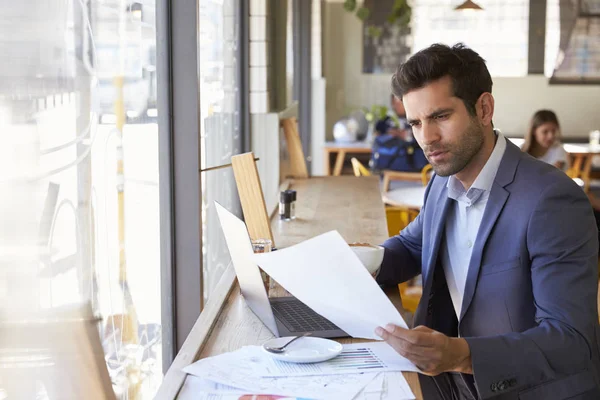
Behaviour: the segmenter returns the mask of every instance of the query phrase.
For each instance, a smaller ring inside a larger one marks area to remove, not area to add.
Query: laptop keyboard
[[[339,328],[328,320],[318,314],[303,303],[299,301],[292,301],[290,302],[272,302],[271,306],[276,317],[292,332],[338,330]]]

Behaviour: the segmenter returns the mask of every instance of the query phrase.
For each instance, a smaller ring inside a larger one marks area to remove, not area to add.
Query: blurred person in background
[[[530,127],[521,150],[540,160],[555,166],[562,170],[568,169],[568,157],[561,142],[560,125],[556,114],[550,110],[543,109],[537,111],[533,116],[530,123]]]
[[[378,135],[388,134],[402,139],[408,141],[412,139],[411,130],[407,122],[405,109],[403,103],[391,93],[390,103],[392,108],[386,117],[377,121],[376,124],[375,129]]]

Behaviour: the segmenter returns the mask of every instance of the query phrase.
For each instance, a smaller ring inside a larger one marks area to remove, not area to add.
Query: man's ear
[[[479,120],[483,126],[491,125],[494,112],[494,99],[491,93],[486,92],[481,95],[477,101],[476,106],[476,110],[477,116]]]

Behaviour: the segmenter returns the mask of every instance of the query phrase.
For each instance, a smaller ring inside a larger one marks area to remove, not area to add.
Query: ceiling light
[[[470,0],[466,0],[460,5],[454,8],[454,10],[458,10],[462,11],[463,10],[483,10],[483,8],[477,4]]]

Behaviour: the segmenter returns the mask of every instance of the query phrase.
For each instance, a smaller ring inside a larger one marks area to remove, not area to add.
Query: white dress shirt
[[[458,318],[460,318],[467,275],[473,247],[476,241],[479,229],[492,186],[506,147],[506,140],[501,133],[496,132],[497,138],[495,146],[488,160],[467,192],[462,184],[454,175],[450,176],[447,183],[448,197],[453,200],[448,211],[445,227],[445,239],[441,247],[442,264],[454,308]]]

